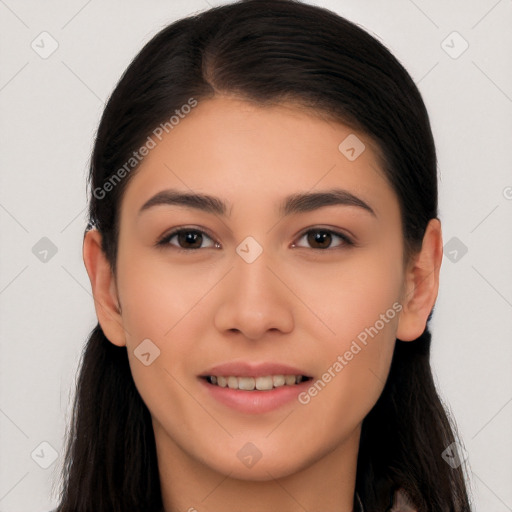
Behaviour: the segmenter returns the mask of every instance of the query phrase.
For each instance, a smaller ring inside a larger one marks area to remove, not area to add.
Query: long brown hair
[[[90,166],[90,222],[102,233],[102,247],[115,273],[120,201],[136,167],[105,193],[105,185],[156,128],[192,97],[199,101],[223,93],[235,94],[262,105],[293,100],[363,132],[373,140],[382,153],[383,169],[400,202],[405,246],[409,255],[420,247],[428,220],[437,217],[437,168],[435,148],[427,111],[417,88],[401,64],[379,41],[351,22],[330,11],[293,0],[248,0],[217,7],[172,23],[152,38],[130,64],[108,101],[98,129]],[[150,415],[133,382],[125,347],[114,346],[105,336],[98,324],[92,331],[83,351],[62,476],[63,488],[58,512],[160,512],[162,505],[155,445]],[[455,430],[435,388],[430,365],[431,336],[428,327],[416,341],[404,343],[397,339],[389,377],[379,400],[363,421],[357,469],[356,490],[367,512],[385,512],[390,506],[390,497],[398,487],[405,489],[419,512],[467,512],[470,508],[462,466],[451,467],[441,455],[456,439]]]

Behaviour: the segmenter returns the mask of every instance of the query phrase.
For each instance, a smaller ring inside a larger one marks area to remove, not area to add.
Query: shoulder
[[[389,512],[416,512],[416,509],[410,500],[406,492],[402,489],[398,489],[394,494],[393,505]]]

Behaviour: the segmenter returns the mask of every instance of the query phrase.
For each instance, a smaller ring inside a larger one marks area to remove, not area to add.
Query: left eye
[[[306,238],[308,243],[313,246],[312,249],[326,249],[330,248],[332,242],[333,236],[338,238],[342,240],[342,243],[335,247],[351,246],[353,243],[351,239],[342,233],[336,232],[328,229],[320,228],[315,228],[317,229],[312,229],[303,234],[299,240]],[[294,248],[298,245],[293,244]],[[316,248],[315,245],[319,245]]]

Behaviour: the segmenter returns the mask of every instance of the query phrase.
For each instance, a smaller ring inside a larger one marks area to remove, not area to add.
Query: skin
[[[441,226],[437,218],[429,222],[421,250],[408,262],[402,261],[403,237],[397,196],[380,170],[377,155],[367,137],[339,123],[332,122],[290,104],[263,108],[231,96],[202,101],[146,156],[127,187],[121,205],[117,271],[115,277],[100,247],[101,235],[93,229],[84,238],[84,260],[92,286],[98,319],[107,338],[115,345],[127,347],[133,379],[152,416],[165,511],[236,511],[243,502],[244,511],[351,511],[354,497],[356,465],[361,423],[379,397],[388,374],[396,338],[410,342],[421,334],[437,297],[442,250]],[[258,415],[243,414],[213,400],[196,377],[213,365],[229,361],[274,361],[296,366],[318,380],[359,334],[374,323],[396,302],[403,307],[306,406],[294,400],[274,411]],[[347,189],[370,205],[376,216],[357,206],[333,205],[283,218],[276,207],[287,194],[325,190],[334,187]],[[140,207],[154,194],[168,188],[212,194],[231,204],[226,217],[181,206],[158,205],[139,214]],[[164,248],[154,246],[160,236],[179,226],[207,230],[195,252],[181,253],[177,236]],[[352,235],[357,245],[348,247],[334,234],[326,249],[303,236],[307,228],[330,229]],[[367,147],[355,161],[349,161],[337,146],[353,132]],[[249,235],[264,248],[260,256],[249,265],[234,250]],[[144,366],[133,352],[147,337],[162,351],[150,366]],[[236,453],[250,441],[261,452],[261,459],[250,468],[242,464]]]

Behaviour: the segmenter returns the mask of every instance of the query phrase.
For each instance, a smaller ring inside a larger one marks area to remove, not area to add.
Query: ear
[[[120,346],[126,346],[125,333],[122,322],[121,310],[120,309],[115,280],[110,264],[101,248],[101,234],[95,229],[88,230],[84,236],[83,249],[83,256],[84,262],[91,284],[97,317],[105,336],[115,345]]]
[[[428,317],[436,301],[439,285],[439,275],[443,252],[442,234],[440,220],[436,218],[429,221],[424,236],[420,252],[412,257],[412,261],[407,267],[401,304],[403,308],[400,314],[396,337],[402,341],[412,341],[416,339],[424,332]]]

